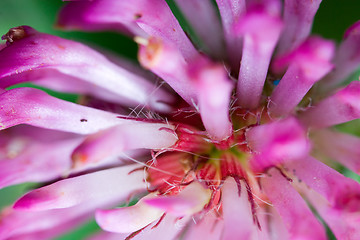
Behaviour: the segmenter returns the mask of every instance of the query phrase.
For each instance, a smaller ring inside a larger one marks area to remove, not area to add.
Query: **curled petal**
[[[138,171],[130,173],[136,166],[130,165],[101,171],[63,180],[57,182],[52,184],[32,191],[22,197],[15,203],[14,208],[18,210],[35,211],[40,211],[61,208],[68,208],[77,205],[93,201],[99,198],[104,198],[111,199],[115,198],[125,200],[133,191],[142,190],[146,187],[143,181],[143,171]],[[114,188],[114,182],[121,184],[121,187]]]
[[[299,117],[303,123],[310,127],[315,128],[323,128],[346,122],[356,119],[360,118],[360,82],[358,81],[351,82],[346,88],[340,90],[333,95],[321,101],[313,107],[308,108],[305,112],[300,113]]]
[[[296,106],[310,89],[314,83],[318,81],[334,67],[330,62],[332,58],[335,47],[333,42],[324,40],[317,37],[312,37],[305,42],[294,52],[289,55],[279,59],[274,64],[277,68],[289,64],[289,67],[271,95],[269,109],[270,113],[279,116],[289,114]]]
[[[177,140],[177,138],[174,132],[174,126],[168,125],[170,124],[138,122],[133,124],[126,124],[110,128],[88,136],[84,142],[75,149],[72,155],[73,162],[75,166],[96,162],[104,159],[110,156],[120,155],[122,153],[129,150],[146,148],[144,149],[155,149],[157,150],[169,147],[175,144]]]
[[[121,30],[126,30],[126,33],[131,33],[134,35],[145,37],[146,35],[156,37],[161,39],[169,44],[174,44],[179,49],[185,58],[189,59],[198,55],[197,51],[187,37],[165,1],[152,0],[115,1],[109,0],[95,0],[90,2],[76,2],[67,4],[60,14],[59,21],[59,25],[65,28],[78,28],[92,30],[110,29]]]
[[[23,38],[14,40],[5,48],[1,50],[0,57],[8,61],[0,61],[0,87],[4,88],[25,81],[34,81],[45,86],[55,87],[58,91],[66,91],[77,92],[85,94],[90,94],[109,101],[132,106],[142,105],[151,107],[157,110],[164,111],[164,103],[174,100],[170,94],[156,87],[141,76],[131,71],[126,68],[115,64],[101,54],[90,48],[82,44],[47,34],[40,33],[29,27],[25,26],[21,26],[13,29],[21,30],[25,34]]]
[[[301,125],[295,118],[288,118],[279,121],[254,127],[250,129],[246,132],[246,138],[249,146],[254,152],[254,157],[251,161],[251,164],[254,169],[265,169],[271,166],[273,166],[286,161],[298,160],[307,155],[310,150],[310,143],[307,137],[305,129]]]
[[[143,202],[144,198],[134,205],[129,207],[125,207],[111,210],[97,210],[95,217],[97,222],[101,228],[107,231],[118,233],[131,233],[139,230],[147,226],[161,217],[165,212],[157,208],[152,207]]]
[[[223,240],[231,240],[235,235],[240,239],[251,239],[255,234],[256,226],[253,220],[253,215],[250,202],[248,196],[248,190],[245,184],[241,182],[240,187],[232,178],[228,178],[225,182],[222,190],[224,223]]]
[[[82,134],[86,134],[93,133],[106,128],[125,122],[132,122],[128,120],[119,119],[117,115],[107,112],[79,105],[52,97],[40,90],[31,88],[17,88],[5,92],[0,95],[0,130],[20,124],[26,124],[43,128],[51,129]]]
[[[194,182],[188,186],[183,190],[179,194],[171,196],[163,196],[151,197],[144,199],[144,203],[152,207],[157,208],[168,213],[176,216],[181,217],[194,214],[202,210],[205,205],[209,202],[211,195],[210,189],[205,189],[199,182]]]
[[[284,20],[285,26],[279,41],[278,48],[278,53],[282,54],[290,51],[297,47],[301,42],[307,38],[310,33],[314,17],[319,7],[321,0],[284,0]]]
[[[322,152],[334,160],[339,162],[353,171],[359,174],[360,172],[360,163],[359,159],[360,153],[360,138],[354,136],[331,130],[325,129],[314,131],[312,133],[312,139],[315,143],[314,146]]]
[[[299,194],[283,176],[275,169],[271,169],[268,173],[269,175],[262,179],[261,182],[263,189],[284,222],[289,234],[290,239],[314,239],[323,240],[327,239],[323,226],[320,223],[315,217]]]
[[[260,102],[263,88],[271,58],[273,52],[282,28],[282,23],[278,15],[272,12],[272,8],[266,10],[264,5],[249,10],[241,20],[238,21],[237,30],[243,37],[243,48],[238,85],[237,87],[239,103],[243,108],[256,108]]]

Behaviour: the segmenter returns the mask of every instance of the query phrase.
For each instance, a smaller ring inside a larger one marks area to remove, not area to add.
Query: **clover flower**
[[[99,52],[80,43],[39,32],[28,26],[14,27],[1,38],[7,42],[0,46],[0,93],[0,187],[26,182],[43,183],[40,187],[26,194],[0,214],[0,239],[49,239],[69,230],[93,217],[104,231],[91,239],[327,239],[326,226],[339,239],[360,239],[360,184],[336,171],[339,164],[357,173],[360,167],[359,154],[360,139],[335,130],[332,126],[360,118],[360,84],[357,80],[344,87],[339,87],[343,80],[360,65],[360,21],[349,28],[337,50],[331,41],[309,35],[313,19],[321,0],[285,0],[283,5],[278,1],[216,0],[216,7],[210,1],[176,0],[176,4],[197,34],[200,44],[195,46],[184,32],[164,0],[136,0],[128,1],[94,0],[69,2],[60,12],[58,25],[66,29],[80,29],[88,31],[116,30],[133,37],[139,45],[138,59],[143,69],[123,59]],[[86,96],[77,104],[58,99],[38,89],[23,87],[5,90],[23,81],[61,92],[68,92]]]

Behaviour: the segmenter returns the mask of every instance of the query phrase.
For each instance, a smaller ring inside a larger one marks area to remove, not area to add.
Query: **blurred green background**
[[[130,39],[119,34],[109,33],[92,33],[70,32],[63,32],[53,27],[56,20],[56,16],[59,9],[64,3],[59,0],[0,0],[0,35],[5,34],[9,28],[21,25],[29,25],[40,31],[83,42],[90,45],[108,49],[122,56],[130,58],[135,60],[137,52],[136,44]],[[326,38],[333,39],[339,42],[346,28],[359,19],[360,19],[360,0],[324,0],[316,16],[313,28],[313,32]],[[21,185],[0,190],[0,208],[11,203],[18,197],[24,193],[30,186],[26,184]],[[88,235],[98,229],[95,223],[91,223],[77,230],[58,239],[60,240],[71,239],[83,239]],[[353,123],[339,127],[343,130],[350,133],[360,135],[360,127],[355,128]],[[358,77],[359,73],[353,77]],[[359,121],[355,123],[359,125]],[[3,59],[0,61],[7,61]]]

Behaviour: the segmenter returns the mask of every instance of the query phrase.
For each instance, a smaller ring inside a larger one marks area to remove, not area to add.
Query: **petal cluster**
[[[60,11],[57,24],[65,30],[104,31],[112,30],[134,38],[139,47],[138,64],[100,52],[81,43],[39,32],[28,26],[13,27],[1,38],[7,42],[0,46],[0,117],[0,188],[26,182],[41,183],[40,187],[31,190],[0,213],[0,239],[51,239],[93,218],[103,230],[90,239],[242,239],[246,240],[327,239],[327,229],[339,239],[355,240],[360,238],[360,184],[343,175],[343,169],[359,174],[359,138],[336,130],[336,125],[360,118],[360,83],[356,80],[342,87],[346,77],[360,66],[360,26],[359,21],[349,28],[339,46],[318,36],[309,36],[313,19],[322,0],[259,0],[222,0],[210,1],[176,0],[170,7],[165,0],[140,0],[124,1],[102,0],[69,1]],[[33,86],[82,95],[77,103],[62,100],[36,88],[13,86],[30,81]],[[178,9],[196,35],[186,34],[171,9]]]

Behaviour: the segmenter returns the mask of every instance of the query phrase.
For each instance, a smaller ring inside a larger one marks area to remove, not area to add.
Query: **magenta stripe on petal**
[[[356,119],[360,118],[360,82],[358,81],[351,82],[347,87],[340,90],[333,95],[321,101],[313,107],[309,107],[305,112],[300,113],[299,117],[303,123],[310,127],[317,128],[322,128],[327,127],[346,122]]]
[[[297,47],[301,42],[307,38],[310,33],[313,22],[314,17],[319,7],[321,0],[285,0],[284,5],[284,21],[285,25],[279,41],[278,48],[279,53],[282,54],[290,51]]]
[[[273,52],[282,28],[282,23],[280,17],[276,15],[272,12],[273,8],[265,9],[265,6],[257,6],[254,8],[249,10],[244,17],[239,20],[236,30],[244,37],[243,48],[237,91],[240,106],[244,108],[256,108],[260,102],[263,88],[271,58]]]
[[[310,210],[304,201],[287,180],[281,175],[277,169],[271,169],[266,177],[261,179],[261,184],[265,192],[272,204],[283,220],[287,229],[289,230],[290,239],[312,239],[323,240],[327,239],[324,228],[323,227]]]
[[[5,48],[0,51],[0,57],[8,61],[0,61],[0,87],[5,88],[21,82],[30,81],[34,81],[46,86],[55,87],[55,89],[62,91],[78,92],[84,94],[89,94],[109,101],[132,106],[142,105],[151,107],[157,110],[164,111],[164,103],[168,103],[174,100],[172,96],[163,90],[159,89],[140,75],[112,62],[101,54],[82,44],[47,34],[40,33],[29,27],[25,26],[15,28],[29,33],[23,38],[15,41]]]
[[[59,181],[50,185],[34,190],[25,195],[16,202],[14,206],[15,210],[38,211],[61,208],[68,208],[77,205],[93,201],[99,198],[111,199],[115,197],[124,200],[133,192],[145,189],[145,184],[143,181],[143,172],[141,171],[130,172],[135,169],[139,165],[130,165],[128,166],[120,167],[88,174],[80,176]],[[114,188],[114,183],[116,183],[119,187]]]
[[[118,115],[103,111],[86,107],[52,97],[40,90],[31,88],[18,88],[7,91],[0,95],[0,130],[19,124],[27,124],[44,128],[76,133],[83,134],[93,133],[106,128],[126,122],[132,122],[132,120],[127,120],[119,119]]]
[[[283,65],[289,65],[289,67],[270,97],[269,112],[276,116],[280,116],[288,114],[292,111],[310,89],[314,83],[318,81],[334,67],[330,62],[332,58],[335,47],[333,42],[322,39],[318,37],[312,37],[305,42],[295,51],[288,56],[279,59],[273,64],[277,67],[285,67]]]

